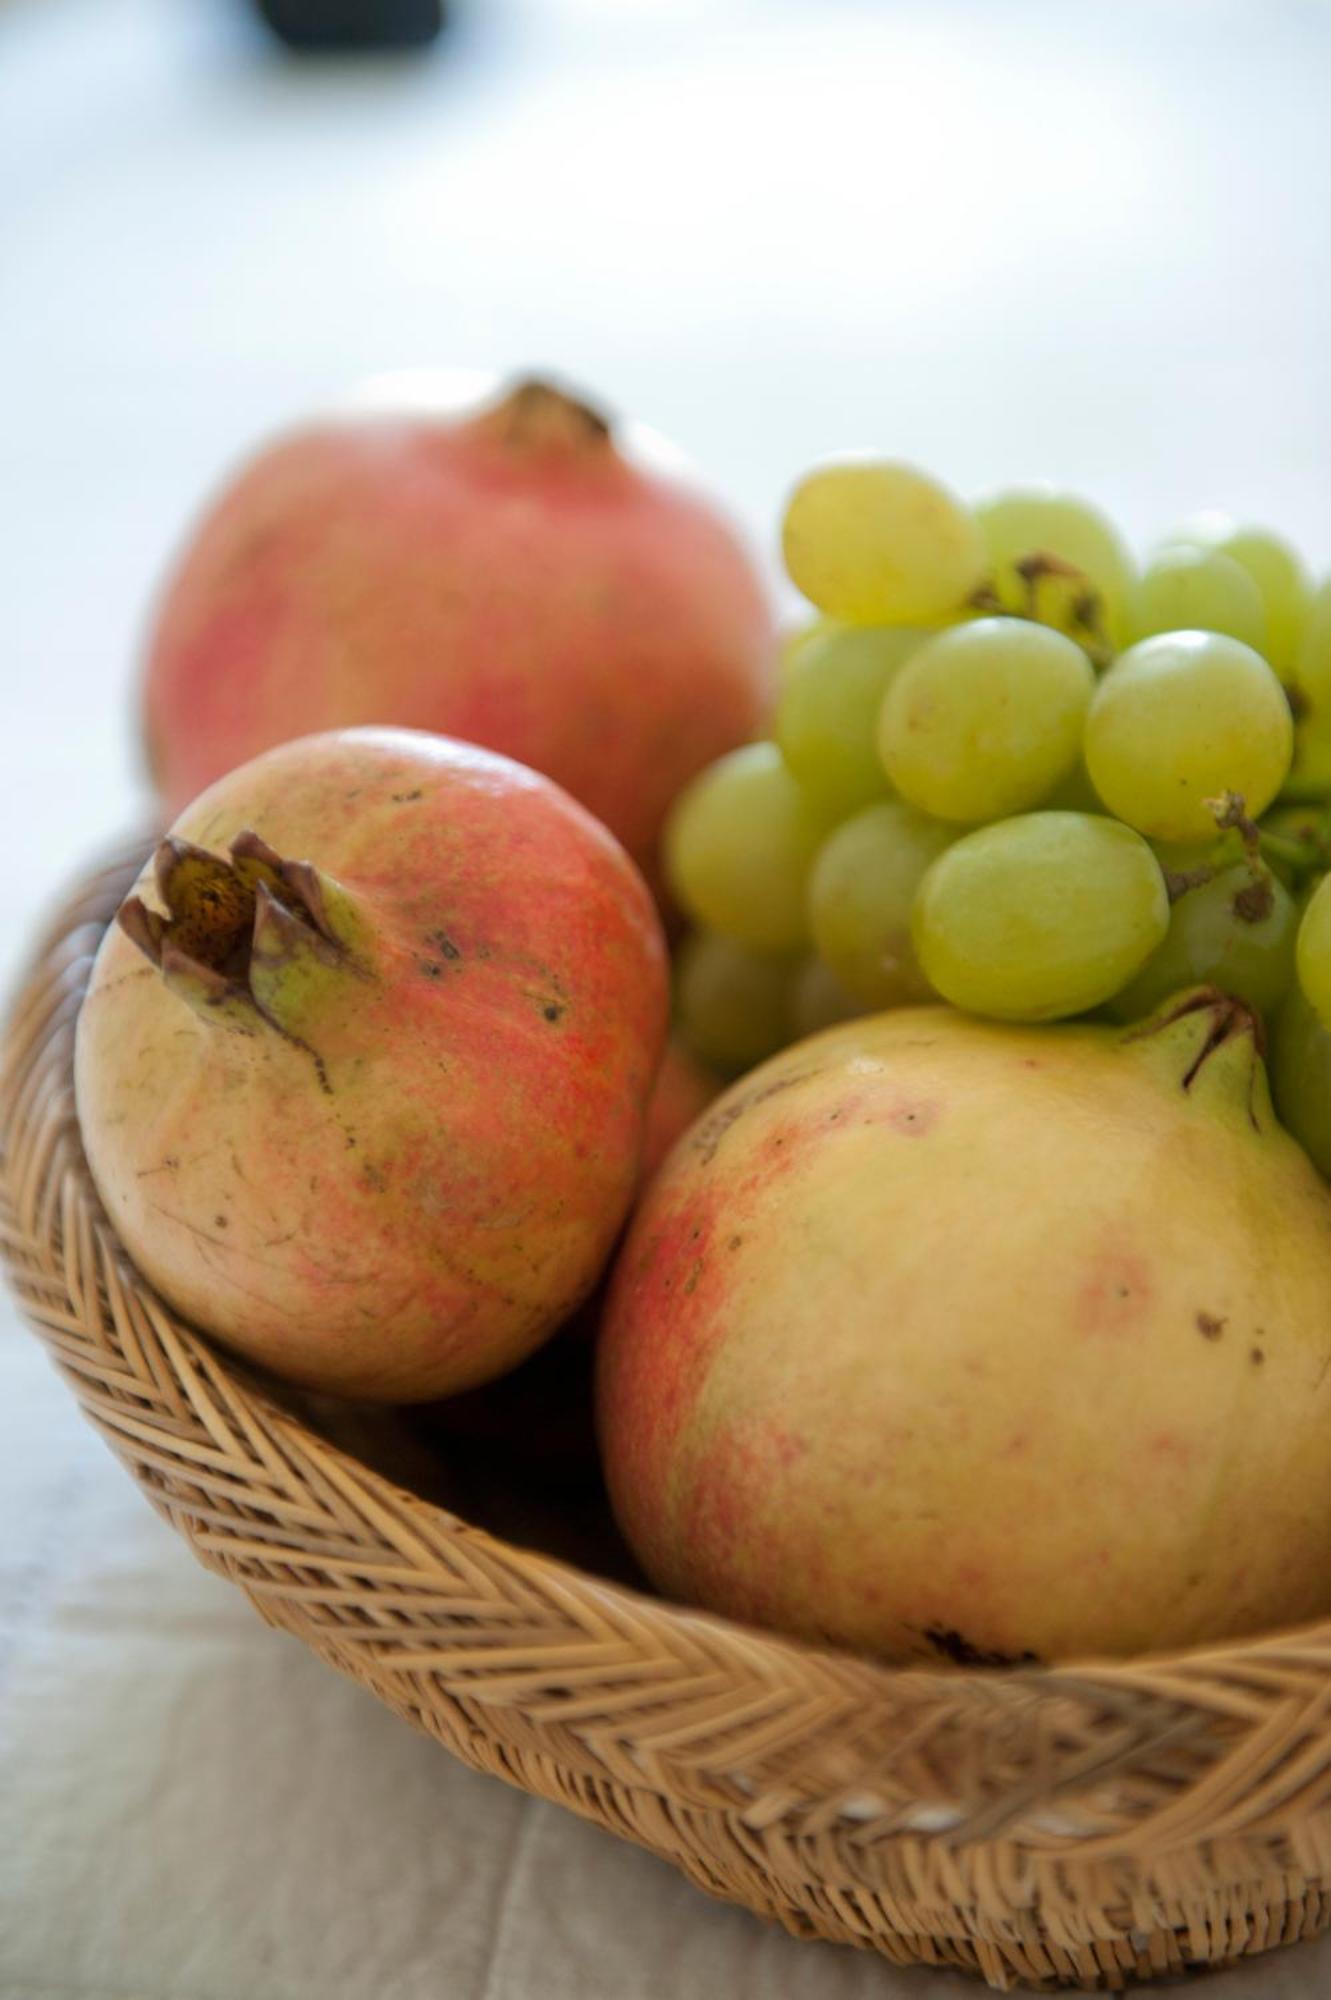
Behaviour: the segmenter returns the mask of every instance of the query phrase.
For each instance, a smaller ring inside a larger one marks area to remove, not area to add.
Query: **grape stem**
[[[1214,817],[1218,828],[1222,831],[1234,830],[1239,833],[1249,858],[1256,857],[1259,853],[1262,837],[1260,827],[1247,815],[1244,795],[1234,791],[1227,791],[1217,797],[1203,801]]]
[[[1240,836],[1249,862],[1257,869],[1273,859],[1301,874],[1326,866],[1327,846],[1324,836],[1314,843],[1291,840],[1265,831],[1248,817],[1243,795],[1227,791],[1218,798],[1206,801],[1222,831],[1235,830]]]

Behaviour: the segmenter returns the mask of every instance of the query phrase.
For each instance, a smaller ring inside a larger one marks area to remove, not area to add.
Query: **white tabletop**
[[[1099,497],[1140,544],[1198,505],[1222,504],[1293,532],[1319,568],[1331,561],[1330,9],[1314,0],[458,0],[455,32],[423,61],[304,66],[278,58],[225,0],[0,0],[0,976],[60,879],[136,814],[133,666],[149,593],[186,515],[246,442],[360,374],[394,365],[552,366],[678,438],[769,547],[781,489],[809,458],[839,445],[875,443],[928,464],[965,491],[1047,474]],[[660,1862],[456,1764],[255,1616],[149,1514],[4,1303],[0,1304],[0,2000],[668,2000],[711,1992],[801,2000],[952,1999],[971,1984],[794,1941],[694,1892]],[[1320,1995],[1331,1982],[1331,1943],[1282,1954],[1215,1982],[1226,1998]]]

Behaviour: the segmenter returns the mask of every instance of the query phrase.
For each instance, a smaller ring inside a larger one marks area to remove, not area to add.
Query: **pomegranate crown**
[[[367,973],[364,930],[348,892],[308,861],[286,860],[250,829],[232,839],[225,858],[173,835],[162,840],[154,856],[154,877],[165,914],[132,894],[116,916],[122,930],[161,973],[167,984],[205,1019],[255,1032],[263,1020],[299,1040],[306,1016],[330,980],[349,971]]]

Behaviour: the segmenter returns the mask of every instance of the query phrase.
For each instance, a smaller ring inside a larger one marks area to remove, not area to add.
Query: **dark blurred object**
[[[432,42],[443,26],[443,0],[258,0],[258,11],[275,34],[293,49],[314,51],[355,50],[416,47]]]

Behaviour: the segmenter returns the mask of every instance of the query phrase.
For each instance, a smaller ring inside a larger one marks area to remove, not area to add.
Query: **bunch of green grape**
[[[1276,1097],[1285,1121],[1331,1175],[1331,578],[1314,591],[1299,556],[1278,535],[1205,513],[1173,532],[1139,571],[1111,523],[1087,501],[1043,488],[1007,492],[969,508],[937,481],[906,464],[866,457],[818,466],[791,494],[781,532],[787,571],[816,614],[786,641],[772,733],[710,766],[679,798],[666,833],[667,877],[694,929],[678,954],[677,1003],[681,1032],[703,1058],[734,1074],[815,1029],[865,1011],[940,1000],[997,1020],[1038,1023],[1087,1015],[1133,1021],[1185,987],[1208,983],[1235,995],[1264,1019]]]

